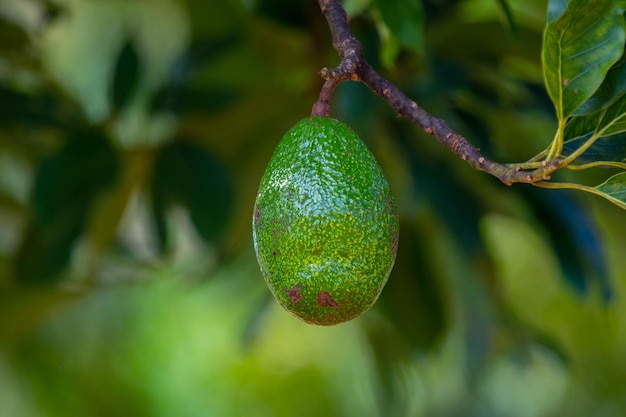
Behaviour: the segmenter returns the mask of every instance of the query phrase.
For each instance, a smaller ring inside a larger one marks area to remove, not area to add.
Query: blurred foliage
[[[271,298],[254,259],[251,237],[252,208],[262,172],[283,132],[309,112],[322,83],[316,71],[339,62],[316,1],[270,0],[212,1],[187,0],[0,0],[0,417],[89,415],[196,416],[622,416],[626,414],[626,258],[626,227],[623,210],[595,197],[518,185],[507,188],[489,176],[474,171],[416,127],[398,117],[360,83],[340,84],[333,100],[334,116],[350,124],[373,151],[386,173],[399,207],[402,229],[397,263],[378,304],[360,319],[330,329],[308,326],[287,315]],[[548,147],[558,123],[542,80],[541,49],[548,8],[546,0],[416,0],[394,1],[348,0],[344,2],[371,64],[434,115],[444,119],[490,157],[501,162],[524,161]],[[623,135],[601,140],[582,157],[587,161],[623,160]],[[566,154],[587,136],[584,110],[603,107],[599,96],[584,104]],[[565,180],[599,185],[614,168],[561,174]],[[619,91],[624,80],[621,61],[611,69],[603,88]],[[564,2],[549,2],[553,20]]]

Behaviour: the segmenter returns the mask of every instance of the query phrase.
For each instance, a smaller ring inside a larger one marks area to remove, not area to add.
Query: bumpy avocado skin
[[[286,133],[277,147],[261,180],[253,215],[253,232],[254,246],[263,276],[276,299],[284,308],[305,322],[320,325],[335,325],[359,316],[374,304],[387,280],[395,260],[399,230],[397,212],[388,184],[379,165],[370,151],[348,126],[337,120],[325,117],[310,117],[302,120]]]

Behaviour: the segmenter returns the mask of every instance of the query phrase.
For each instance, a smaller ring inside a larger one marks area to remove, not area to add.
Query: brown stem
[[[320,75],[326,79],[318,100],[313,107],[313,115],[330,115],[330,97],[338,83],[348,80],[361,81],[377,94],[382,97],[393,110],[415,123],[475,169],[486,172],[498,178],[507,185],[517,182],[530,183],[549,179],[552,173],[560,167],[562,161],[558,158],[542,164],[537,169],[525,170],[518,164],[501,164],[488,159],[464,137],[451,129],[444,120],[434,117],[409,98],[395,85],[378,74],[365,60],[361,44],[351,31],[347,15],[339,0],[318,0],[319,5],[328,23],[333,40],[333,44],[341,59],[340,65],[333,69],[322,68]]]
[[[321,116],[328,117],[331,111],[330,106],[330,99],[336,87],[340,82],[337,78],[328,78],[324,84],[322,88],[318,99],[316,103],[314,103],[311,114],[313,116]],[[319,73],[322,74],[325,68]]]

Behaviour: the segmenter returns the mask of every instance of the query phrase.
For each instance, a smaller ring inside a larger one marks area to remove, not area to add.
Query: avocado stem
[[[336,87],[340,81],[334,78],[330,78],[325,81],[320,92],[318,100],[314,104],[312,109],[311,116],[317,116],[328,117],[331,113],[330,100],[334,91]],[[325,67],[320,73],[326,69]]]
[[[334,69],[323,68],[319,73],[326,81],[323,86],[318,100],[313,106],[312,115],[323,116],[330,115],[330,99],[337,85],[346,80],[360,81],[385,100],[389,106],[400,115],[405,116],[475,169],[491,174],[507,185],[514,183],[535,183],[550,179],[552,173],[563,166],[561,158],[556,156],[537,167],[528,169],[528,164],[513,163],[509,164],[494,162],[482,155],[478,148],[474,147],[467,139],[450,128],[444,120],[435,117],[423,109],[392,83],[377,73],[365,59],[361,43],[352,32],[347,15],[339,0],[318,0],[318,4],[329,25],[334,47],[341,58],[340,64]]]

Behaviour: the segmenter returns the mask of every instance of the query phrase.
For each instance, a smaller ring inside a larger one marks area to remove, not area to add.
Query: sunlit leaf
[[[391,31],[403,46],[407,47],[417,52],[423,52],[424,31],[424,12],[421,0],[375,0],[376,5],[380,11],[384,21]]]
[[[622,172],[613,176],[603,183],[595,188],[598,191],[602,193],[605,197],[626,210],[626,172]]]
[[[567,7],[569,0],[549,0],[548,3],[547,18],[547,22],[549,23],[558,18],[564,13]]]
[[[609,70],[605,79],[596,92],[575,111],[574,115],[584,115],[589,114],[607,107],[625,94],[626,94],[626,59],[623,58]]]
[[[545,31],[542,55],[546,87],[555,107],[557,116],[561,121],[568,117],[598,89],[611,66],[621,57],[624,47],[625,31],[623,14],[624,8],[623,2],[608,0],[570,0],[567,8],[562,15],[548,24]]]

